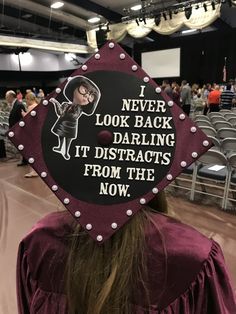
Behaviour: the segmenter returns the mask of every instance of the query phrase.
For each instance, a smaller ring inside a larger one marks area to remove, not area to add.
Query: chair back
[[[207,135],[213,136],[216,137],[217,133],[215,129],[212,127],[207,126],[203,126],[199,128]]]
[[[235,152],[236,154],[236,138],[234,138],[228,137],[230,138],[226,138],[221,141],[221,148],[222,152],[227,153],[231,152]]]
[[[223,165],[227,165],[228,163],[226,156],[218,150],[216,150],[213,148],[211,148],[198,159],[198,163],[199,162],[203,164],[208,164]]]
[[[222,139],[232,137],[232,138],[236,138],[236,129],[235,129],[231,127],[232,128],[221,128],[217,130],[217,134],[218,138]]]
[[[217,121],[219,122],[214,122],[213,125],[216,130],[218,130],[222,128],[230,128],[233,126],[227,121]]]

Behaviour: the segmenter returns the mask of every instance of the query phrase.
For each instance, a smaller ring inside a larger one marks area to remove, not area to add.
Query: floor
[[[22,167],[16,167],[17,160],[9,160],[7,161],[0,161],[0,258],[1,279],[0,282],[0,314],[17,314],[15,287],[15,271],[17,251],[18,244],[20,240],[30,229],[33,224],[41,217],[50,212],[60,210],[63,208],[59,202],[40,178],[24,178],[24,174],[29,171],[28,166]],[[203,233],[219,242],[223,250],[228,267],[235,287],[236,287],[236,215],[229,214],[218,209],[216,205],[212,206],[192,203],[185,199],[184,193],[176,197],[174,193],[168,193],[168,199],[170,214],[178,218],[184,222],[193,226]]]

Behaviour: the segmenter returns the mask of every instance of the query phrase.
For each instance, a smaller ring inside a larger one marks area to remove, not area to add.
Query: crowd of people
[[[216,112],[222,109],[229,109],[236,105],[236,84],[235,80],[229,80],[229,82],[224,84],[210,83],[205,84],[201,87],[200,85],[195,83],[191,85],[184,79],[180,85],[175,81],[170,84],[169,80],[163,80],[162,85],[162,89],[176,104],[180,106],[187,115],[190,115],[191,111],[194,114],[198,113],[202,113],[206,115],[209,112]]]

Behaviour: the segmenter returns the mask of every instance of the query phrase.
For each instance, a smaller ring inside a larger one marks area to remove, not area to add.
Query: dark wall
[[[227,57],[227,79],[236,78],[236,30],[234,29],[225,32],[215,31],[204,33],[199,33],[195,35],[191,35],[178,37],[163,36],[159,35],[153,43],[134,45],[134,56],[137,62],[141,64],[141,52],[181,47],[181,78],[169,78],[172,80],[176,80],[179,82],[183,79],[185,79],[192,83],[196,82],[201,84],[209,82],[214,82],[221,83],[223,78],[223,69],[225,57]],[[156,81],[161,82],[161,78]]]
[[[24,93],[26,89],[31,89],[35,86],[37,89],[42,88],[46,94],[51,92],[53,90],[58,86],[60,80],[69,76],[70,76],[73,70],[67,70],[69,71],[49,72],[43,72],[11,71],[0,71],[0,98],[3,98],[7,90],[12,89],[14,90],[18,88]]]

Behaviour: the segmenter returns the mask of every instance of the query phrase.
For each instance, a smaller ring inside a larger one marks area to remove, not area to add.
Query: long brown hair
[[[134,293],[136,289],[142,289],[144,302],[148,307],[149,301],[148,290],[146,286],[147,276],[145,246],[145,226],[148,221],[148,207],[139,211],[122,229],[118,231],[108,240],[104,244],[100,245],[89,236],[79,225],[75,226],[75,233],[72,235],[71,246],[67,264],[66,281],[66,290],[70,314],[132,314],[132,300],[134,300]],[[154,205],[159,205],[157,200]],[[163,212],[163,207],[159,209]],[[163,195],[160,199],[163,199]]]

